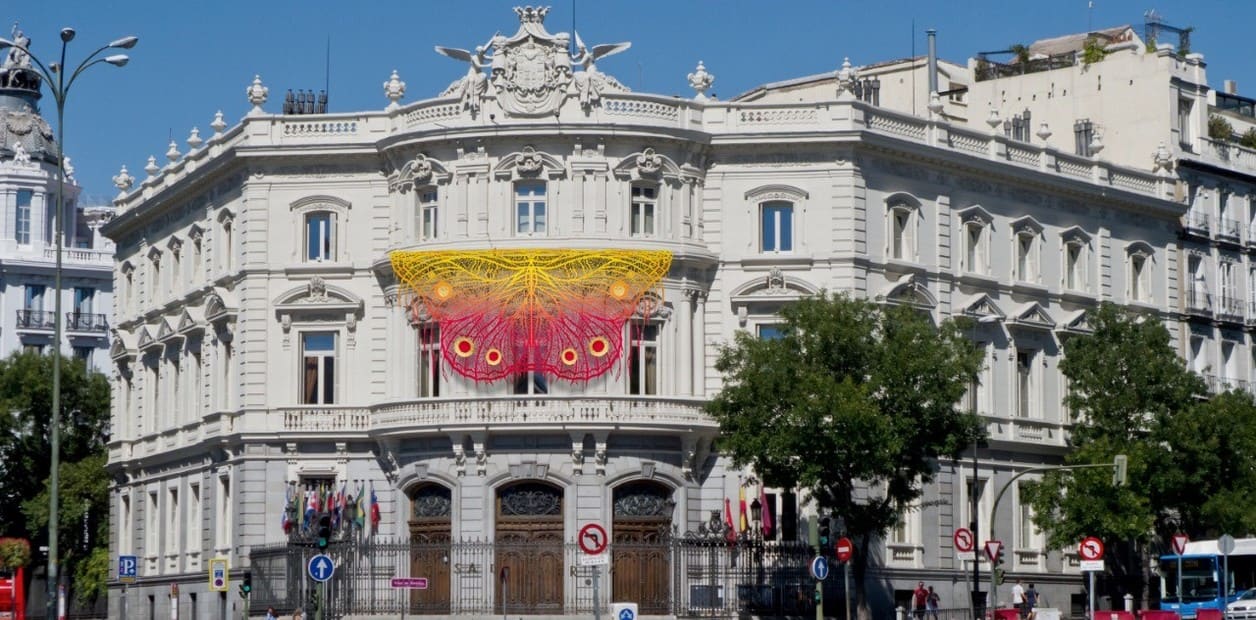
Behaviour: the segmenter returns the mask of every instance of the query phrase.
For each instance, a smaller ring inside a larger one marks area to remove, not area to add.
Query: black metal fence
[[[611,543],[605,567],[584,566],[585,554],[574,544],[480,542],[414,543],[373,539],[361,542],[333,542],[325,552],[336,564],[334,576],[325,584],[324,607],[328,618],[341,618],[355,614],[404,615],[495,614],[592,614],[596,599],[605,610],[613,602],[636,602],[641,614],[704,617],[739,615],[776,616],[814,615],[816,582],[808,573],[814,550],[806,544],[747,541],[732,543],[685,539],[654,543]],[[308,561],[318,552],[312,545],[304,543],[252,548],[250,562],[254,587],[251,603],[252,609],[314,609],[320,592],[306,573]],[[845,604],[841,571],[836,569],[824,585],[825,615],[839,615]],[[404,578],[426,578],[426,589],[397,588],[392,581]],[[598,594],[594,596],[594,570],[599,573]]]

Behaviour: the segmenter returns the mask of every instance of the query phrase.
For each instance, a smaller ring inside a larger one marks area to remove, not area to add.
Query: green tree
[[[1066,464],[1107,463],[1118,453],[1129,456],[1127,485],[1114,489],[1108,469],[1047,473],[1040,483],[1028,485],[1027,496],[1052,548],[1071,548],[1087,534],[1107,540],[1114,549],[1114,572],[1127,589],[1145,594],[1148,560],[1171,534],[1180,530],[1197,535],[1225,530],[1240,534],[1252,531],[1256,506],[1253,484],[1256,480],[1256,431],[1249,427],[1256,410],[1249,396],[1231,392],[1206,401],[1207,388],[1200,376],[1188,370],[1174,349],[1172,336],[1162,323],[1105,303],[1092,314],[1093,334],[1069,338],[1060,368],[1069,382],[1068,404],[1079,420],[1072,430]]]
[[[0,361],[0,409],[8,414],[0,416],[0,535],[28,538],[36,548],[47,543],[47,490],[50,471],[50,422],[52,360],[50,356],[19,351]],[[110,408],[110,391],[108,381],[103,375],[88,370],[82,361],[66,357],[62,362],[60,448],[62,464],[60,534],[68,575],[74,575],[71,558],[83,557],[84,524],[91,533],[90,546],[108,545],[103,533],[107,527],[107,477],[103,474]]]
[[[904,306],[882,307],[846,296],[822,294],[787,306],[781,313],[784,323],[780,339],[759,339],[740,331],[732,344],[721,348],[716,367],[725,376],[725,388],[708,404],[708,411],[721,425],[721,447],[739,466],[750,464],[767,485],[806,489],[822,510],[831,510],[843,518],[847,532],[856,543],[853,568],[861,618],[869,615],[864,584],[870,544],[897,522],[906,508],[921,497],[923,485],[933,479],[939,458],[954,458],[979,430],[978,419],[955,406],[980,366],[981,358],[954,320],[936,327],[926,313]]]
[[[67,574],[72,575],[76,598],[88,602],[104,591],[108,577],[107,545],[108,539],[108,477],[103,475],[107,456],[101,451],[74,462],[62,462],[60,469],[60,503],[58,513],[58,533],[62,548],[62,558]],[[46,532],[49,518],[49,480],[45,480],[44,487],[39,494],[25,501],[22,508],[28,519],[28,527],[35,532]],[[94,570],[90,561],[97,550],[105,550],[106,570],[102,576]]]

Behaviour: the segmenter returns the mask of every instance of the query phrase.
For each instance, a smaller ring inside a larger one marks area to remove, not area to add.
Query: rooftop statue
[[[543,23],[549,7],[515,7],[521,26],[513,36],[507,37],[497,33],[483,45],[476,47],[474,53],[466,50],[437,46],[436,53],[468,63],[468,72],[443,92],[441,96],[458,96],[463,106],[474,114],[479,113],[482,97],[492,96],[505,113],[523,116],[538,116],[552,114],[558,110],[568,94],[576,94],[585,108],[597,105],[603,92],[624,92],[629,90],[612,77],[601,73],[595,66],[596,60],[630,48],[630,43],[603,44],[587,47],[576,33],[577,53],[572,56],[569,47],[572,36],[566,33],[551,34],[546,31]],[[573,72],[573,65],[579,65],[581,70]]]
[[[31,41],[18,27],[15,22],[10,35],[15,46],[10,47],[2,65],[0,65],[0,87],[39,90],[39,77],[31,68],[31,61],[28,51]]]

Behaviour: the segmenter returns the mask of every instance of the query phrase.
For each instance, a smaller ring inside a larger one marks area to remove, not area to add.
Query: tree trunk
[[[857,613],[858,620],[872,620],[872,615],[868,602],[865,576],[867,571],[868,551],[872,538],[868,533],[858,536],[859,543],[854,551],[852,559],[853,565],[853,579],[855,588]]]

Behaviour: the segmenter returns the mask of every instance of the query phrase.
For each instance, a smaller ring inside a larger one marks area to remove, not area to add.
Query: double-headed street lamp
[[[93,65],[105,63],[120,67],[126,65],[130,58],[123,53],[100,57],[101,53],[111,49],[131,49],[137,44],[138,38],[134,36],[123,37],[104,45],[88,56],[67,76],[65,61],[68,44],[76,35],[74,28],[64,28],[59,32],[62,43],[59,62],[46,65],[28,49],[29,39],[19,37],[17,42],[0,38],[0,51],[12,48],[20,51],[25,55],[22,62],[16,66],[5,66],[12,71],[28,71],[38,74],[52,93],[57,109],[56,145],[57,173],[56,209],[53,222],[53,233],[55,237],[54,310],[53,378],[50,423],[50,448],[51,454],[47,580],[47,618],[55,617],[58,599],[58,538],[59,476],[60,368],[63,331],[61,275],[62,271],[65,166],[64,149],[64,111],[68,91],[81,73]]]

